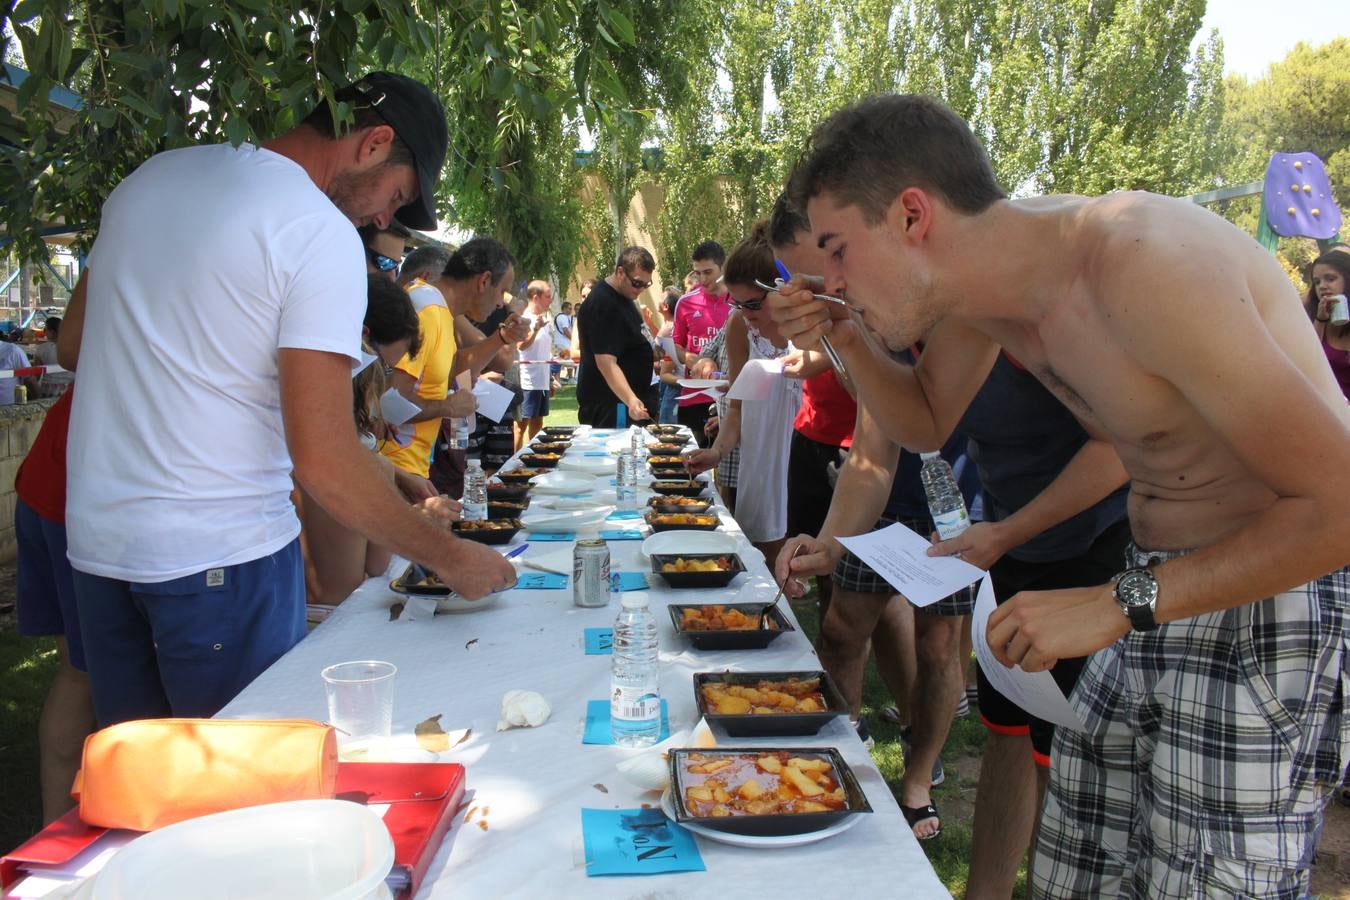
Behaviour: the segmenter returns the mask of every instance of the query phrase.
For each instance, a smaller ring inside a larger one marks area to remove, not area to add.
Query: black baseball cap
[[[430,89],[420,82],[399,74],[375,71],[334,94],[337,100],[368,105],[393,128],[399,139],[407,145],[413,155],[419,184],[418,198],[396,211],[396,219],[405,226],[421,230],[435,229],[437,223],[434,200],[437,185],[447,152],[448,128],[443,106]]]

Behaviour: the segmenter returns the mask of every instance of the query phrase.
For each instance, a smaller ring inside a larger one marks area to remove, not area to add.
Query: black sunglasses
[[[388,272],[396,269],[400,266],[400,261],[384,255],[368,248],[366,251],[369,259],[376,268],[382,272]]]
[[[767,292],[763,296],[756,300],[741,302],[732,297],[729,300],[730,305],[736,309],[752,311],[757,311],[761,309],[767,301]]]
[[[651,285],[652,281],[644,281],[633,278],[632,275],[625,270],[623,270],[625,276],[635,289],[639,290],[639,291],[647,289]]]

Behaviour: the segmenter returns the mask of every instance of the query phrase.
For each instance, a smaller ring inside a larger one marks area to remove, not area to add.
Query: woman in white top
[[[785,537],[787,522],[786,496],[789,452],[794,420],[801,402],[801,381],[780,376],[775,380],[766,400],[730,401],[713,447],[693,453],[688,464],[693,472],[711,468],[732,449],[739,446],[741,462],[736,497],[736,518],[747,537],[769,560],[775,559]],[[749,360],[777,360],[793,349],[763,307],[768,293],[754,282],[771,283],[777,275],[772,251],[766,237],[766,223],[761,222],[731,251],[724,268],[724,280],[738,314],[727,321],[725,338],[732,388]]]

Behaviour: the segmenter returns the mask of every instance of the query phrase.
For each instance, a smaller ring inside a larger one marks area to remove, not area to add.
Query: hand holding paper
[[[840,542],[870,566],[900,593],[917,607],[927,606],[973,584],[984,574],[981,570],[956,557],[931,557],[927,556],[929,541],[901,524],[894,524],[883,529],[855,537],[839,538]]]
[[[511,390],[490,381],[480,379],[474,384],[472,392],[478,401],[477,412],[481,414],[495,422],[500,422],[514,398],[514,394]]]

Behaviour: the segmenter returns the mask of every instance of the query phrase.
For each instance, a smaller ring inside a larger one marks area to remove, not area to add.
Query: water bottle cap
[[[931,459],[940,458],[940,452],[924,452],[920,454],[921,460],[926,461]]]
[[[629,593],[622,596],[621,603],[622,608],[632,610],[648,608],[648,601],[646,595],[641,593]]]

